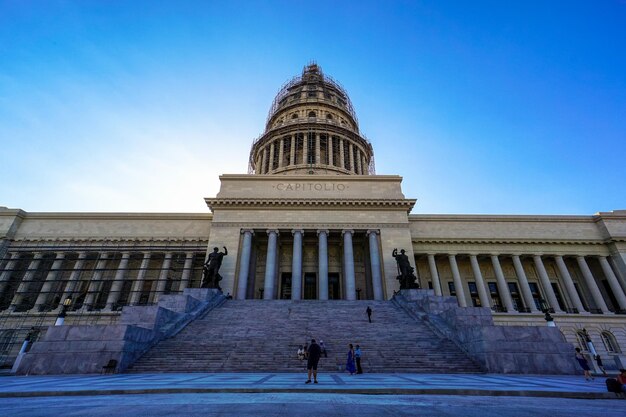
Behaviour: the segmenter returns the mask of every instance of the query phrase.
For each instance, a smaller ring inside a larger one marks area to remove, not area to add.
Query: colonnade
[[[537,254],[524,256],[531,259],[541,288],[541,300],[544,305],[539,305],[531,287],[520,255],[506,256],[511,259],[515,273],[515,281],[506,278],[501,265],[503,255],[495,254],[486,255],[495,275],[495,287],[486,282],[482,272],[477,254],[468,254],[473,276],[464,278],[474,279],[477,295],[481,306],[497,309],[511,313],[517,313],[521,308],[514,305],[511,289],[511,284],[515,287],[519,285],[521,302],[525,305],[524,312],[538,313],[545,308],[551,309],[556,313],[565,313],[560,304],[565,304],[565,300],[559,301],[552,282],[549,277],[544,262],[545,258],[553,258],[558,270],[558,278],[563,285],[571,308],[566,308],[567,312],[586,314],[590,313],[613,314],[609,309],[596,280],[591,271],[586,256],[579,255],[574,257],[595,308],[585,307],[563,256],[557,255],[548,257]],[[458,254],[448,254],[426,253],[427,261],[433,289],[436,295],[444,295],[441,279],[437,266],[436,256],[446,257],[449,264],[455,294],[461,307],[466,307],[468,299],[465,292],[470,290],[469,283],[462,278],[457,264]],[[618,277],[606,256],[594,256],[600,264],[604,276],[617,304],[614,309],[626,313],[626,282]],[[540,288],[535,286],[535,293]]]
[[[279,230],[271,229],[264,232],[268,235],[263,288],[263,298],[267,300],[275,299],[278,271],[278,243]],[[346,300],[357,300],[353,244],[354,230],[345,229],[341,231],[343,246],[343,260],[342,264],[344,296]],[[329,279],[328,268],[328,242],[329,230],[322,229],[309,232],[316,234],[318,241],[318,300],[328,300],[329,296],[328,291]],[[372,287],[375,300],[384,300],[384,293],[382,279],[378,230],[367,230]],[[305,230],[295,229],[290,232],[293,237],[292,262],[292,277],[291,300],[298,300],[302,298],[302,281],[303,277],[302,248]],[[245,299],[248,289],[250,259],[252,251],[252,237],[255,231],[247,229],[240,232],[243,234],[236,293],[238,299]]]
[[[368,152],[352,140],[344,137],[321,132],[300,132],[269,140],[262,146],[257,154],[255,162],[256,172],[260,174],[268,174],[286,167],[300,165],[327,165],[345,170],[360,175],[367,175],[369,171],[369,159]]]
[[[180,277],[178,291],[182,291],[189,286],[192,276],[194,256],[199,252],[193,251],[172,251],[160,252],[148,251],[96,252],[90,251],[66,252],[36,251],[28,264],[15,292],[10,287],[13,274],[19,274],[18,263],[23,252],[8,252],[5,258],[6,263],[0,274],[0,297],[11,297],[10,303],[6,303],[9,311],[24,311],[24,303],[33,304],[26,306],[26,310],[47,311],[54,304],[58,304],[59,308],[63,301],[70,297],[75,301],[80,297],[84,296],[80,310],[87,311],[95,308],[98,297],[106,294],[106,300],[100,300],[104,305],[103,310],[115,310],[124,305],[137,305],[142,303],[141,297],[151,259],[158,262],[152,255],[162,255],[163,259],[159,265],[151,269],[158,271],[158,276],[151,280],[156,282],[156,287],[150,289],[149,298],[158,299],[159,295],[165,293],[167,281],[171,279],[172,261],[174,256],[178,256],[178,261],[184,263]],[[130,258],[141,259],[139,268],[129,268]],[[50,269],[40,268],[45,255],[48,261],[53,260]],[[88,261],[95,262],[95,267],[85,268]],[[130,288],[123,291],[125,282],[130,282]],[[37,274],[45,274],[44,279],[35,279]],[[111,285],[107,292],[105,289],[109,281]],[[40,282],[42,287],[33,290]]]

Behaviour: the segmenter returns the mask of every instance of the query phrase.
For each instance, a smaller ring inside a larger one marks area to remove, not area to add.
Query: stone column
[[[346,292],[345,293],[345,299],[351,301],[356,300],[356,290],[354,266],[353,247],[352,238],[353,230],[342,230],[344,248],[343,249],[344,259],[344,276]]]
[[[339,154],[340,162],[339,167],[343,169],[345,169],[345,157],[344,152],[343,139],[341,138],[339,138]]]
[[[267,230],[268,238],[268,245],[266,259],[265,277],[263,298],[266,300],[270,300],[274,299],[276,274],[277,242],[278,230]]]
[[[38,268],[43,257],[43,253],[39,252],[36,252],[27,269],[9,307],[9,311],[15,311],[19,305],[21,305],[23,301],[28,290],[28,288]]]
[[[433,254],[427,254],[430,271],[434,291],[436,296],[442,296],[442,290],[437,268],[436,264],[435,255]]]
[[[127,271],[130,256],[130,252],[123,252],[111,288],[109,294],[107,298],[105,309],[108,310],[113,310],[116,305],[120,299],[125,276]]]
[[[54,261],[41,289],[35,302],[34,307],[36,311],[44,311],[46,303],[50,296],[50,292],[54,283],[57,279],[58,273],[65,258],[65,253],[57,253]]]
[[[269,160],[268,167],[268,173],[272,172],[274,169],[274,158],[275,150],[274,141],[270,142]]]
[[[130,305],[138,305],[140,301],[141,292],[143,288],[144,281],[149,265],[151,254],[150,252],[144,252],[143,255],[144,255],[136,278],[133,286]]]
[[[321,164],[321,140],[320,135],[319,133],[315,133],[315,141],[316,139],[315,146],[315,162],[317,165]]]
[[[469,256],[472,269],[476,282],[478,292],[482,307],[491,307],[491,300],[486,287],[480,268],[476,255],[471,255]]]
[[[499,260],[498,255],[491,255],[491,259],[494,270],[496,276],[499,293],[501,299],[505,307],[509,313],[516,313],[518,312],[514,309],[509,289],[500,264]]]
[[[250,260],[252,248],[252,242],[253,230],[249,229],[245,229],[240,232],[243,234],[242,247],[239,266],[238,285],[236,297],[240,300],[246,300],[247,288],[250,269]]]
[[[362,170],[364,175],[366,175],[369,173],[369,169],[367,160],[365,156],[363,154],[362,157]]]
[[[295,146],[296,142],[296,135],[291,134],[290,139],[290,165],[295,165],[296,163],[296,150]]]
[[[350,171],[355,172],[356,172],[355,167],[354,148],[352,143],[349,143],[349,155],[350,167]]]
[[[170,270],[171,261],[173,254],[169,252],[165,254],[165,256],[161,268],[156,289],[156,295],[159,296],[164,293],[166,286],[167,282],[167,278],[169,274]]]
[[[356,147],[356,153],[355,157],[356,167],[355,172],[360,175],[362,174],[361,169],[361,160],[360,151],[358,147]]]
[[[87,295],[83,304],[82,310],[88,310],[92,308],[94,304],[96,295],[100,288],[102,283],[101,280],[108,260],[109,254],[107,253],[102,253],[96,265],[96,268],[93,274],[89,284]]]
[[[280,137],[282,138],[279,141],[279,153],[278,164],[278,168],[282,168],[283,167],[284,151],[284,138]]]
[[[370,263],[371,269],[372,285],[374,296],[374,300],[384,300],[384,296],[382,280],[380,254],[378,239],[379,230],[368,230],[367,233],[369,240]]]
[[[308,133],[304,133],[303,136],[303,164],[308,164],[308,141],[309,143]]]
[[[193,265],[194,252],[186,252],[184,264],[179,287],[179,292],[181,292],[188,287],[190,277]]]
[[[18,253],[7,253],[7,262],[4,267],[3,273],[0,273],[0,298],[4,292],[9,281],[12,273],[15,267],[18,257]]]
[[[583,306],[570,274],[564,261],[562,256],[554,256],[555,260],[561,276],[567,291],[570,299],[574,305],[578,312],[583,314],[587,313]]]
[[[547,273],[541,257],[540,255],[533,255],[534,263],[545,293],[548,300],[549,305],[554,309],[555,313],[563,313],[558,303],[558,301],[551,284]]]
[[[61,298],[61,304],[66,299],[71,296],[74,298],[74,293],[76,288],[76,284],[80,278],[85,261],[87,257],[87,252],[80,252],[76,261],[73,268],[67,283],[64,294]]]
[[[318,238],[318,256],[319,278],[319,300],[328,300],[328,254],[327,239],[329,231],[327,230],[317,230]]]
[[[625,311],[626,309],[626,297],[620,285],[618,280],[605,256],[599,256],[598,258],[603,271],[607,279],[615,297],[618,303],[620,310]]]
[[[513,255],[512,257],[515,271],[520,285],[523,297],[527,307],[533,313],[539,312],[534,301],[527,277],[524,270],[520,259],[518,255]]]
[[[456,296],[460,307],[467,307],[467,303],[466,299],[462,280],[459,272],[458,267],[456,260],[455,254],[449,254],[448,256],[451,269],[453,277],[455,288]]]
[[[292,267],[292,277],[291,281],[292,285],[291,292],[291,300],[300,300],[302,291],[302,250],[303,230],[292,230],[293,238]]]
[[[327,150],[328,158],[328,165],[330,166],[334,166],[334,152],[332,135],[328,134]]]
[[[576,258],[586,283],[590,291],[596,305],[602,312],[604,314],[612,314],[608,309],[606,304],[590,270],[587,264],[584,256],[577,256]]]
[[[266,174],[266,155],[267,149],[265,146],[262,151],[261,162],[261,174]]]

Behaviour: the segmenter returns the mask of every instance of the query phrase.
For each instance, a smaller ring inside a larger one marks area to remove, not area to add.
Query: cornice
[[[550,244],[573,245],[605,245],[608,241],[600,240],[560,240],[538,239],[491,239],[487,238],[483,239],[437,238],[412,238],[412,243],[439,244],[518,244],[522,245],[533,244]]]
[[[85,219],[92,220],[140,220],[144,219],[149,220],[211,220],[214,216],[210,213],[122,213],[74,212],[35,212],[26,214],[24,218],[28,220],[39,219],[47,219],[64,220],[62,219],[75,220]]]
[[[517,222],[565,222],[588,223],[592,223],[596,220],[594,216],[576,215],[479,215],[457,214],[446,215],[428,214],[413,214],[409,215],[409,222],[430,221],[440,221],[457,222],[461,221],[470,222],[500,222],[504,221]]]
[[[363,209],[396,208],[403,208],[409,213],[417,200],[405,199],[300,199],[244,199],[230,198],[226,199],[218,198],[205,198],[208,207],[212,210],[216,209],[235,208],[242,209],[251,208],[294,207],[298,208],[319,207],[332,207],[338,209],[347,209],[356,208]]]

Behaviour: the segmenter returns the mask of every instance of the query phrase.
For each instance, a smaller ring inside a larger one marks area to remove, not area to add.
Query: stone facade
[[[390,300],[398,289],[398,269],[391,251],[404,248],[423,288],[431,288],[436,296],[455,297],[461,310],[481,309],[496,326],[545,327],[544,312],[549,310],[566,341],[602,356],[607,368],[623,366],[622,354],[626,344],[626,210],[583,216],[413,215],[409,214],[416,201],[403,195],[400,176],[375,174],[373,148],[361,132],[347,93],[314,64],[285,85],[272,105],[264,133],[253,142],[247,175],[222,175],[219,194],[205,199],[211,214],[85,213],[34,213],[0,207],[0,365],[11,365],[30,327],[44,330],[62,316],[69,325],[120,325],[121,308],[154,305],[201,284],[203,263],[213,247],[228,248],[220,270],[222,290],[239,299],[305,299]]]

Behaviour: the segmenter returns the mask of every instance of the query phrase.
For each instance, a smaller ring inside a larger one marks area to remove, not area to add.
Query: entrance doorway
[[[317,281],[315,273],[305,273],[304,278],[304,299],[317,299]]]
[[[339,273],[328,273],[328,294],[330,300],[341,300]]]
[[[291,273],[282,273],[281,278],[280,296],[278,297],[281,299],[290,299],[291,297],[292,285],[292,277]]]

